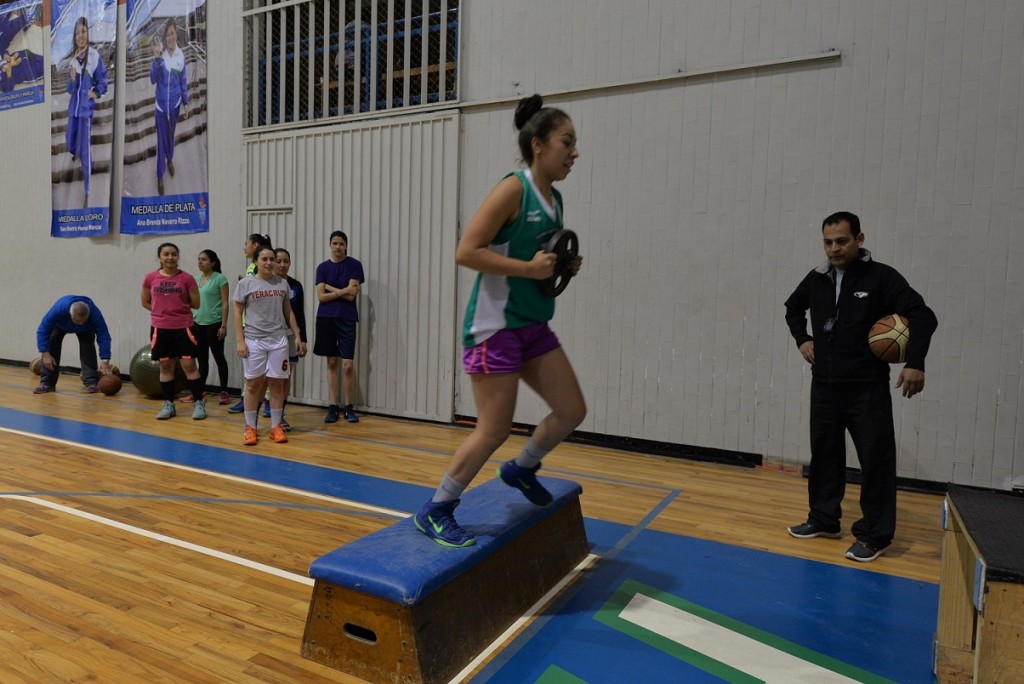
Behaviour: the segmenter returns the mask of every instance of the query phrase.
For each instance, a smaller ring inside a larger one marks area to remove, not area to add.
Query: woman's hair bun
[[[516,108],[514,118],[514,123],[517,130],[521,130],[535,113],[541,110],[543,106],[543,98],[538,93],[534,95],[524,98],[519,102]]]

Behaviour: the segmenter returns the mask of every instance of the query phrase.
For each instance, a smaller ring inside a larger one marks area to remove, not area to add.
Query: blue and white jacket
[[[108,72],[96,48],[89,47],[83,60],[73,55],[71,59],[72,67],[78,71],[78,78],[72,81],[71,74],[72,68],[68,70],[67,89],[70,96],[68,107],[69,117],[92,117],[95,107],[95,101],[102,97],[108,90]],[[88,97],[91,90],[95,95],[95,99]]]
[[[187,105],[189,102],[187,85],[186,62],[185,57],[181,49],[176,47],[173,53],[169,53],[165,50],[161,57],[154,59],[151,66],[150,75],[151,82],[156,85],[156,107],[158,111],[163,112],[176,111],[182,104]]]

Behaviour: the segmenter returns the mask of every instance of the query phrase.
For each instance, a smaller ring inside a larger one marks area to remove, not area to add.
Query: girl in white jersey
[[[561,197],[551,184],[567,177],[578,155],[575,132],[571,119],[561,110],[543,107],[542,97],[536,95],[522,100],[514,113],[520,151],[529,168],[507,176],[491,191],[461,237],[456,254],[457,264],[479,271],[467,312],[464,330],[464,369],[470,374],[478,415],[475,431],[458,447],[437,491],[414,518],[417,528],[442,546],[463,547],[475,544],[475,537],[456,522],[452,514],[462,494],[485,463],[510,434],[520,378],[551,407],[519,456],[498,468],[501,481],[520,490],[534,505],[548,506],[553,498],[535,477],[543,457],[573,431],[585,418],[586,407],[574,370],[548,323],[554,312],[554,299],[542,293],[538,282],[553,276],[556,258],[541,248],[552,234],[563,227]],[[578,256],[572,266],[574,275],[582,263]]]
[[[243,362],[246,384],[243,398],[246,424],[243,435],[243,444],[249,446],[257,444],[256,420],[265,379],[270,390],[271,421],[270,440],[280,443],[289,441],[280,423],[290,374],[288,331],[298,340],[296,344],[298,356],[304,356],[306,352],[290,303],[290,292],[287,282],[275,274],[276,256],[272,248],[263,246],[258,253],[256,276],[239,281],[234,297],[234,324],[237,342],[237,351]]]
[[[244,276],[238,276],[239,280],[255,276],[257,269],[257,257],[260,250],[264,247],[271,247],[271,242],[268,235],[255,233],[249,235],[246,239],[243,246],[243,252],[246,258],[249,262],[246,269]],[[228,409],[228,413],[235,414],[244,412],[244,398],[246,391],[246,384],[243,377],[243,385],[242,394],[237,403]]]

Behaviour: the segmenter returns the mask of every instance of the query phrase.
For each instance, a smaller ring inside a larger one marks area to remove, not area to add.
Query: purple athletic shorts
[[[501,330],[480,344],[463,350],[464,371],[469,374],[518,373],[525,363],[560,347],[560,343],[557,337],[546,322],[537,322],[521,328]]]

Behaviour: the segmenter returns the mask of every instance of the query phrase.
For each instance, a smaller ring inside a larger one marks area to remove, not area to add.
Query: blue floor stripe
[[[931,643],[937,613],[938,587],[934,584],[807,560],[644,529],[613,560],[600,562],[585,578],[570,601],[546,617],[545,625],[504,666],[474,681],[502,684],[535,683],[552,664],[588,682],[721,682],[719,678],[612,629],[594,619],[596,613],[626,579],[632,579],[862,669],[905,684],[931,684]]]
[[[330,468],[251,453],[226,449],[120,429],[4,408],[0,408],[0,426],[8,428],[145,457],[150,459],[223,473],[402,511],[408,511],[427,499],[433,490],[429,488]]]
[[[586,585],[588,577],[594,573],[597,566],[613,562],[616,556],[632,542],[681,492],[677,490],[667,496],[656,506],[635,526],[619,537],[607,550],[599,553],[595,547],[594,552],[601,555],[596,564],[558,597],[548,609],[547,613],[536,617],[512,642],[508,644],[474,677],[474,681],[485,682],[513,658]],[[588,539],[595,546],[595,534],[603,538],[609,533],[615,534],[612,527],[596,527],[589,520],[585,522]]]

